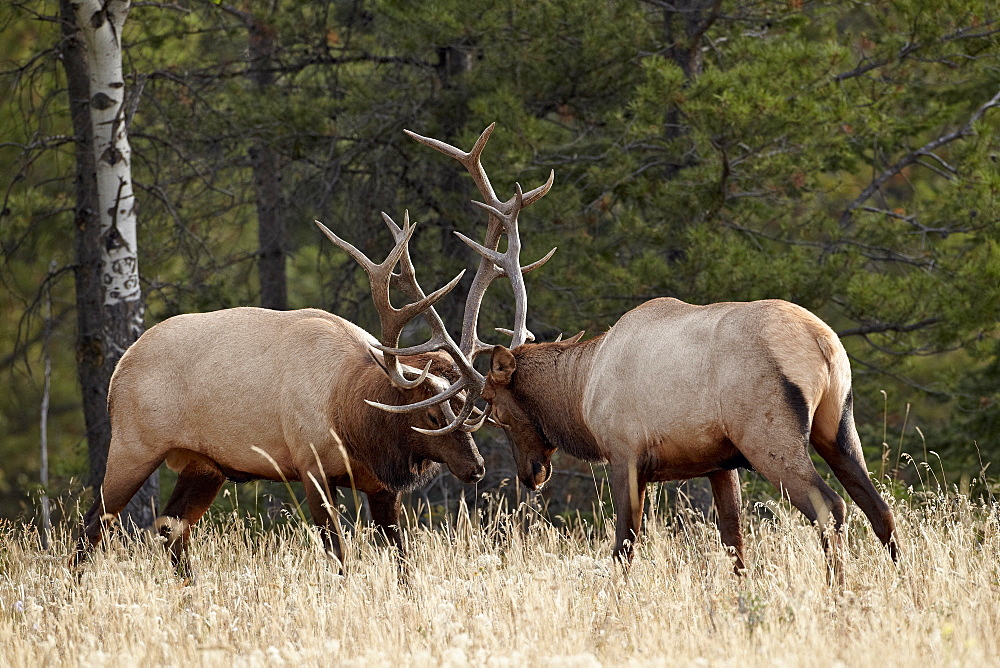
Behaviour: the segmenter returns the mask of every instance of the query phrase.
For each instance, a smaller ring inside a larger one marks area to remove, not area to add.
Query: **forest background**
[[[522,216],[523,257],[532,262],[554,245],[560,249],[545,267],[528,275],[529,327],[541,341],[585,328],[590,336],[606,330],[622,313],[650,298],[669,295],[694,303],[781,297],[815,311],[839,333],[852,359],[855,409],[870,468],[905,485],[917,476],[902,452],[919,451],[962,491],[997,480],[990,463],[1000,457],[1000,224],[998,217],[1000,72],[997,11],[984,1],[843,2],[687,0],[397,1],[133,2],[121,36],[125,108],[137,209],[139,267],[146,328],[172,315],[244,305],[325,308],[378,333],[363,271],[316,232],[317,218],[375,258],[390,248],[379,211],[420,221],[412,246],[422,284],[435,287],[478,260],[451,232],[481,238],[486,216],[470,205],[476,189],[456,164],[404,136],[404,127],[468,149],[486,125],[498,123],[483,160],[500,197],[540,184],[555,169],[553,190]],[[46,359],[52,361],[48,413],[49,496],[75,495],[89,479],[80,379],[74,243],[76,152],[66,71],[68,0],[16,0],[0,5],[0,367],[0,517],[35,518],[39,494],[39,447]],[[487,427],[476,436],[491,465],[486,491],[513,477],[513,465],[500,432]],[[497,285],[486,298],[482,332],[513,322],[506,285]],[[546,495],[560,499],[591,472],[563,459]],[[448,325],[457,327],[469,275],[438,307]]]

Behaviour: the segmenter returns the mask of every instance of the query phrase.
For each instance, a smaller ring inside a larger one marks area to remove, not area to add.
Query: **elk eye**
[[[429,413],[429,419],[434,428],[439,428],[440,426],[440,421],[437,416],[433,413]]]

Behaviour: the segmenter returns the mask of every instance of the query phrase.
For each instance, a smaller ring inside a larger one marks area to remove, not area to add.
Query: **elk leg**
[[[168,552],[178,575],[191,584],[195,580],[187,551],[191,527],[202,517],[211,505],[225,482],[225,475],[216,467],[203,460],[189,462],[179,473],[177,482],[161,515],[156,520],[154,525],[160,537],[164,539],[164,547]]]
[[[401,506],[401,493],[384,490],[379,492],[368,494],[369,507],[374,525],[383,531],[390,545],[394,548],[401,559],[405,557],[405,551],[399,522]]]
[[[96,497],[90,509],[85,513],[73,556],[70,561],[70,570],[75,570],[88,560],[91,552],[103,538],[104,528],[108,523],[113,522],[146,480],[162,462],[162,458],[150,461],[137,466],[132,462],[120,462],[121,457],[116,456],[113,438],[103,483],[96,490]]]
[[[641,529],[645,492],[645,481],[640,478],[634,462],[628,462],[626,465],[612,469],[611,488],[616,514],[616,538],[613,557],[626,565],[631,562],[633,555],[633,548]]]
[[[88,560],[91,552],[102,541],[105,525],[113,517],[105,512],[105,505],[102,498],[102,488],[97,488],[98,496],[83,517],[81,527],[74,552],[69,565],[71,570],[75,570]]]
[[[813,523],[817,525],[822,533],[823,546],[828,558],[833,581],[843,583],[843,570],[840,533],[845,519],[846,505],[843,499],[826,484],[818,474],[809,457],[804,446],[789,446],[751,443],[749,447],[737,445],[754,468],[778,488],[781,494],[788,497],[789,501]],[[793,436],[796,441],[800,436]]]
[[[891,509],[876,489],[870,478],[866,467],[860,455],[860,444],[856,451],[847,452],[835,443],[828,443],[815,438],[813,444],[817,451],[829,465],[849,495],[862,510],[869,520],[876,535],[887,549],[893,561],[898,561],[898,548],[894,539],[895,523]]]
[[[741,575],[744,569],[744,543],[740,524],[741,502],[741,492],[739,484],[738,472],[734,469],[714,472],[708,476],[711,484],[717,515],[717,522],[720,533],[721,542],[735,559],[734,566],[735,575]]]
[[[340,574],[344,574],[344,558],[341,537],[342,531],[336,506],[336,485],[333,480],[329,480],[325,488],[319,490],[314,480],[307,476],[304,483],[306,499],[313,521],[319,530],[327,554],[337,560]],[[328,493],[332,498],[327,498]]]
[[[400,523],[401,493],[386,490],[368,494],[369,507],[373,524],[384,533],[388,542],[394,549],[396,556],[401,580],[406,581],[408,575],[405,548]]]

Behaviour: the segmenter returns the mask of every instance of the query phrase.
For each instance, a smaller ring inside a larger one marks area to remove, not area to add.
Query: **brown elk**
[[[384,263],[376,264],[317,221],[324,234],[358,261],[368,274],[382,327],[381,344],[358,326],[316,308],[285,312],[248,308],[175,316],[149,329],[123,356],[109,384],[109,402],[112,432],[105,478],[93,505],[86,514],[71,566],[78,568],[101,539],[104,524],[119,513],[147,477],[163,462],[178,473],[178,481],[156,525],[180,574],[190,574],[187,546],[191,527],[204,514],[226,480],[281,479],[304,482],[307,503],[329,553],[343,560],[332,489],[347,485],[367,494],[372,518],[402,556],[403,544],[399,528],[400,492],[425,484],[443,462],[463,482],[476,482],[484,475],[483,461],[470,434],[488,417],[476,407],[485,378],[471,365],[474,355],[487,349],[475,335],[479,306],[488,283],[477,277],[467,298],[462,348],[452,340],[432,305],[457,284],[461,274],[440,290],[426,296],[416,281],[407,246],[415,228],[405,219],[402,229],[383,213],[397,244]],[[431,341],[413,348],[398,349],[403,326],[420,314],[432,329]],[[389,301],[390,284],[414,301],[398,310]],[[552,179],[524,199],[534,201],[546,193]],[[462,402],[456,414],[451,402]]]
[[[868,477],[854,420],[849,361],[840,340],[826,324],[802,307],[779,300],[697,306],[666,298],[652,300],[625,314],[606,334],[584,341],[532,343],[516,338],[511,347],[495,346],[482,396],[492,406],[492,419],[504,429],[513,448],[520,480],[534,490],[551,477],[551,457],[557,448],[583,460],[608,462],[617,514],[614,554],[628,562],[641,524],[646,483],[708,476],[712,487],[721,539],[734,555],[737,572],[744,567],[740,521],[741,495],[736,468],[753,468],[765,476],[811,521],[835,531],[823,537],[837,569],[837,545],[846,510],[844,501],[819,476],[806,450],[810,442],[868,517],[878,537],[896,559],[893,514]],[[477,157],[438,141],[432,146],[458,160],[473,174],[491,213],[490,232],[517,229],[517,207],[501,207],[484,177]],[[474,245],[486,261],[497,263],[495,252]],[[521,293],[518,304],[523,323],[526,297]]]

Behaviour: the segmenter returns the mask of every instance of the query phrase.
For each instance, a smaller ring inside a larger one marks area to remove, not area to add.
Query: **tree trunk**
[[[124,86],[121,61],[121,32],[129,7],[129,0],[61,0],[62,36],[62,61],[66,71],[77,156],[75,233],[77,329],[77,362],[87,434],[90,469],[87,483],[96,488],[104,479],[111,434],[107,405],[107,393],[111,375],[123,352],[143,333],[143,307],[138,277],[135,209],[124,110]],[[142,527],[151,526],[156,514],[158,476],[155,472],[127,506],[124,519]]]
[[[469,50],[453,45],[436,47],[437,57],[435,68],[442,91],[437,103],[442,140],[457,146],[456,138],[467,116],[466,109],[467,101],[463,92],[459,89],[461,77],[472,69],[473,63]],[[478,192],[470,179],[450,163],[438,164],[445,170],[440,177],[442,192],[461,193],[459,200],[464,208],[465,215],[459,217],[454,221],[443,219],[439,221],[440,251],[443,257],[456,260],[456,264],[463,266],[471,259],[478,261],[476,256],[453,232],[460,231],[477,239],[484,224],[484,216],[474,207],[469,206],[470,201],[479,198]],[[474,272],[468,271],[451,295],[434,305],[449,332],[456,340],[460,340],[465,303],[472,285]],[[497,326],[510,327],[513,321],[507,322],[499,317]],[[502,199],[506,199],[502,191],[498,194]]]
[[[699,77],[702,71],[702,45],[704,34],[718,18],[720,7],[719,0],[679,0],[663,10],[663,34],[667,55],[682,69],[687,85]],[[664,138],[670,143],[687,134],[687,128],[676,106],[671,105],[666,109],[664,123]],[[664,175],[667,180],[674,178],[680,170],[696,163],[698,157],[691,155],[673,163],[669,163],[664,166]]]
[[[285,250],[286,236],[281,185],[281,172],[276,153],[267,138],[258,136],[249,151],[249,155],[254,176],[258,216],[258,269],[261,293],[260,301],[263,307],[280,310],[287,309],[286,255]],[[249,61],[248,76],[262,98],[273,93],[269,89],[273,86],[274,78],[271,68],[274,49],[274,36],[271,27],[254,18],[248,18],[249,44]]]

